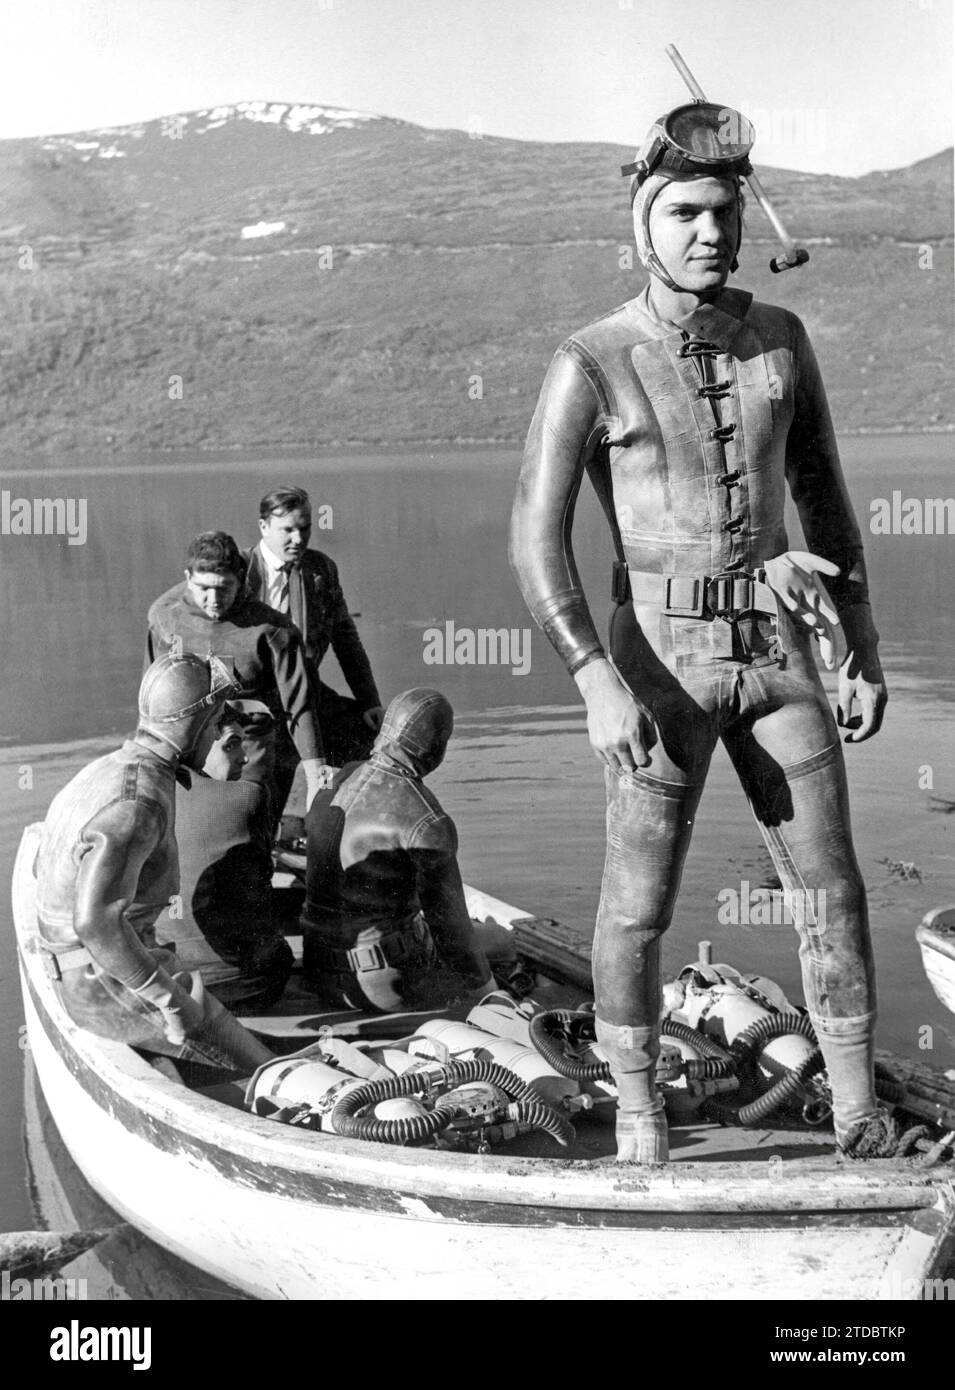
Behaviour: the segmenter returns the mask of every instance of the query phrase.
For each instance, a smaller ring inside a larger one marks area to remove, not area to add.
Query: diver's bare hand
[[[650,712],[632,693],[605,657],[581,667],[574,677],[586,703],[588,714],[588,729],[591,745],[598,757],[613,771],[631,772],[636,768],[646,767],[651,762],[649,751],[657,741],[657,733]]]

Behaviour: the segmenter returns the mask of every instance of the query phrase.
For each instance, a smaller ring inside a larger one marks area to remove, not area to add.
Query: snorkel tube
[[[741,171],[753,194],[769,221],[781,243],[784,254],[780,257],[774,257],[770,262],[770,270],[776,274],[809,262],[809,254],[807,250],[796,245],[772,205],[758,178],[747,161],[747,167]],[[674,44],[666,45],[665,51],[684,80],[695,102],[706,103],[705,95]],[[726,112],[731,117],[734,113]]]

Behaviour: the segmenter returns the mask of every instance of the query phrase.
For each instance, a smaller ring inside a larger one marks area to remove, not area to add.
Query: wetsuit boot
[[[810,1017],[825,1060],[832,1093],[834,1129],[838,1151],[845,1157],[855,1159],[889,1157],[895,1155],[900,1139],[898,1127],[885,1109],[877,1102],[874,1072],[874,1013],[852,1018]]]
[[[616,1122],[617,1162],[660,1165],[668,1160],[668,1131],[663,1099],[655,1089],[655,1069],[660,1050],[660,1024],[645,1026],[617,1026],[596,1018],[596,1038],[608,1061],[619,1098]]]

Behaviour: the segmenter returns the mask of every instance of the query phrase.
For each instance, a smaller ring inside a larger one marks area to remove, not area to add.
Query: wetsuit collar
[[[677,333],[685,332],[696,338],[702,338],[712,342],[725,351],[729,351],[753,300],[751,292],[725,287],[714,301],[700,305],[689,314],[677,320],[667,321],[659,318],[649,303],[649,284],[631,304],[646,325],[651,327],[654,337],[661,338]]]
[[[389,743],[381,747],[374,748],[369,759],[372,764],[398,776],[421,781],[422,773],[411,753],[394,743]]]
[[[121,751],[134,753],[139,757],[147,759],[170,771],[178,783],[187,789],[191,788],[191,774],[189,769],[179,762],[177,756],[170,757],[155,747],[148,732],[140,730],[135,737],[125,740]],[[170,745],[163,744],[163,751]]]

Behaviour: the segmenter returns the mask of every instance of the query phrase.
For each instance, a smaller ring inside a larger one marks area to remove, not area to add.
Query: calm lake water
[[[602,864],[603,796],[601,770],[589,749],[576,689],[536,628],[530,636],[530,670],[518,675],[509,666],[424,664],[427,628],[531,628],[505,559],[505,530],[519,460],[515,452],[457,452],[398,456],[256,459],[69,460],[70,467],[0,471],[0,487],[14,497],[85,497],[89,532],[82,547],[54,537],[0,536],[0,623],[7,645],[0,683],[0,874],[7,883],[22,825],[42,818],[51,796],[80,765],[113,745],[133,725],[146,610],[154,597],[181,577],[184,546],[196,531],[221,526],[246,544],[255,538],[258,497],[282,481],[307,486],[315,509],[330,507],[332,528],[314,531],[313,543],[336,559],[385,698],[413,685],[436,685],[448,694],[460,716],[448,759],[432,783],[459,826],[464,877],[530,912],[592,927]],[[880,988],[880,1043],[910,1055],[929,1040],[924,1057],[943,1067],[955,1066],[955,1020],[938,1005],[922,975],[913,930],[928,907],[955,898],[954,820],[944,803],[955,802],[952,565],[955,536],[868,536],[873,498],[949,496],[951,441],[947,436],[882,436],[843,440],[845,470],[864,534],[891,700],[881,737],[847,751],[857,849],[869,887]],[[792,929],[720,926],[716,894],[747,879],[758,885],[769,863],[730,764],[720,750],[711,770],[675,922],[667,940],[666,968],[678,971],[702,936],[713,940],[716,958],[770,975],[800,997]],[[7,905],[0,963],[0,1071],[3,1087],[1,1229],[32,1227],[19,1113],[25,1075],[18,1030],[23,1021]],[[579,506],[574,547],[595,614],[605,614],[611,552],[604,522],[586,494]],[[217,1293],[186,1274],[181,1296],[215,1297]],[[884,860],[915,865],[920,877],[900,878]]]

